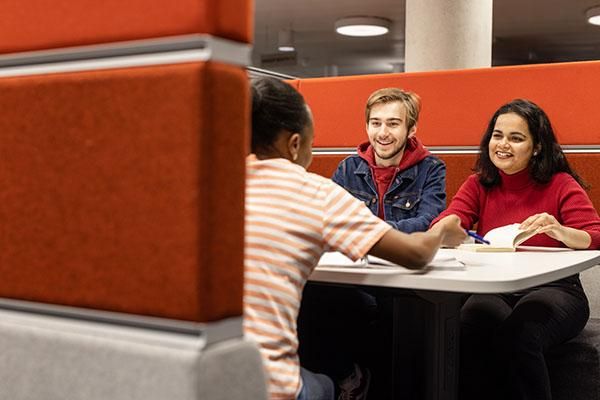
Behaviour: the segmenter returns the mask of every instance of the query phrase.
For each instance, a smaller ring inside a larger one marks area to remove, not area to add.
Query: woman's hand
[[[531,216],[522,222],[519,228],[523,230],[535,230],[536,234],[544,233],[554,239],[562,242],[570,248],[579,249],[584,249],[588,248],[591,242],[591,237],[587,232],[561,225],[554,216],[547,213],[539,213]]]
[[[519,228],[522,230],[534,230],[538,233],[544,233],[557,240],[563,242],[566,235],[565,227],[560,224],[553,215],[546,213],[541,213],[532,215],[522,222]]]

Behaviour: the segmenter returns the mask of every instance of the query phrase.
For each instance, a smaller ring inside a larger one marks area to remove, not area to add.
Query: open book
[[[515,251],[517,246],[536,234],[535,230],[523,230],[519,229],[520,224],[515,223],[490,230],[484,237],[491,244],[472,243],[459,245],[458,249],[479,252],[510,252]]]

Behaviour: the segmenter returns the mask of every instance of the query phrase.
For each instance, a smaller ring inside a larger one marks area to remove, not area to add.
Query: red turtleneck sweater
[[[448,208],[433,221],[431,225],[448,214],[458,214],[464,228],[470,229],[478,222],[477,232],[482,235],[494,228],[513,223],[519,223],[534,214],[545,212],[554,216],[562,225],[586,231],[592,238],[590,249],[600,249],[600,219],[588,196],[578,183],[568,173],[556,173],[548,184],[537,184],[529,176],[528,169],[512,175],[507,175],[501,172],[501,184],[489,189],[480,184],[477,175],[471,175],[463,184],[452,200]],[[544,234],[539,234],[526,241],[523,245],[554,247],[564,247],[564,244]]]

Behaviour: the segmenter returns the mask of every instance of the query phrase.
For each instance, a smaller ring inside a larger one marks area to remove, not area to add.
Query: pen
[[[468,236],[469,236],[475,239],[475,241],[490,245],[490,242],[474,232],[467,230],[465,230]]]

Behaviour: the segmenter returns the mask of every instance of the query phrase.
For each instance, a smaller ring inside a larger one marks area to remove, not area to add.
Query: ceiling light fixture
[[[290,29],[281,29],[278,33],[278,50],[282,52],[291,52],[295,51],[293,36],[293,31]]]
[[[586,16],[588,23],[595,25],[600,25],[600,4],[599,6],[595,6],[591,8],[586,11]]]
[[[347,17],[339,19],[335,23],[335,28],[337,33],[347,36],[360,37],[380,36],[388,33],[391,25],[391,21],[387,19],[379,17],[359,16]]]

